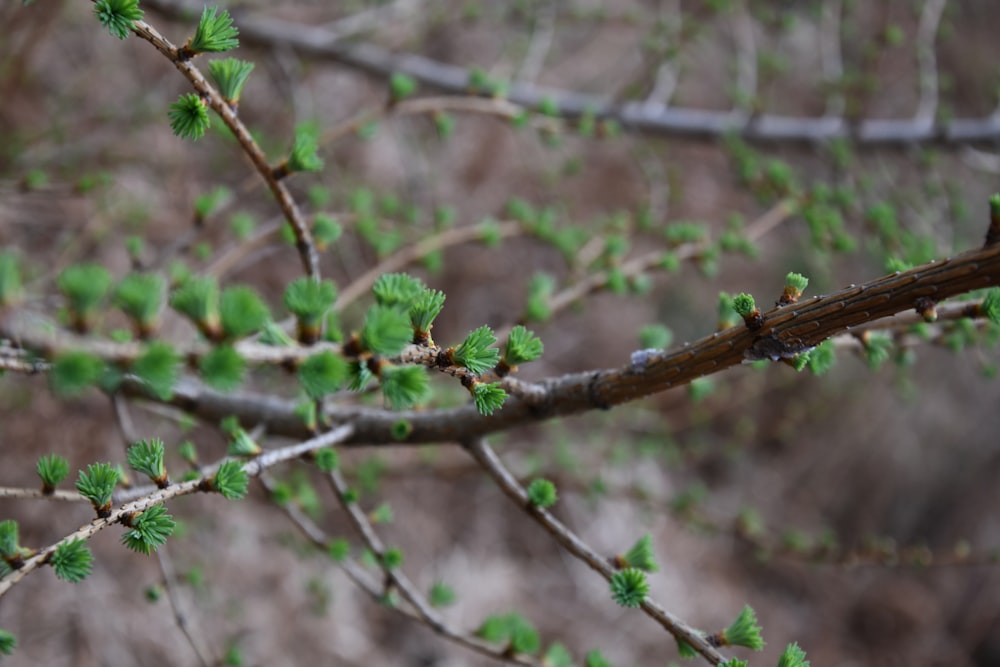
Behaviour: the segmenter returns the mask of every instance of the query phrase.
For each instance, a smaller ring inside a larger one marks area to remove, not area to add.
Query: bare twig
[[[825,116],[835,118],[842,117],[845,111],[845,100],[841,84],[843,76],[843,63],[841,51],[841,26],[842,0],[829,0],[822,5],[822,14],[819,32],[819,48],[824,81],[829,89],[826,98]]]
[[[426,238],[403,248],[384,259],[339,291],[334,309],[339,310],[351,303],[368,291],[380,275],[397,271],[436,250],[483,238],[484,230],[476,225],[466,225],[459,227],[455,227]],[[498,238],[508,238],[521,234],[523,229],[520,224],[510,221],[498,223],[495,229]]]
[[[947,0],[926,0],[922,11],[916,40],[917,58],[919,66],[919,84],[920,96],[917,110],[913,120],[923,123],[929,128],[933,128],[938,104],[938,76],[935,49],[936,36],[942,13]]]
[[[163,578],[164,587],[176,624],[183,634],[203,667],[209,667],[217,663],[213,660],[203,642],[204,638],[196,636],[195,629],[189,621],[180,599],[180,592],[172,560],[169,554],[168,545],[162,545],[157,551],[158,561]]]

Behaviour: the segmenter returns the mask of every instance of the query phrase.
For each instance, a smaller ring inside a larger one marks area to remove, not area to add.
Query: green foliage
[[[318,129],[313,123],[304,123],[296,126],[292,150],[286,162],[288,172],[319,171],[324,167],[324,162],[318,155],[319,144]]]
[[[343,231],[341,225],[331,216],[319,213],[314,216],[313,237],[320,252],[341,237]]]
[[[113,492],[120,479],[120,475],[116,467],[109,463],[88,464],[86,471],[80,470],[76,484],[76,488],[79,493],[90,501],[95,509],[100,514],[110,508]]]
[[[584,663],[585,667],[613,667],[611,663],[607,660],[599,650],[595,649],[590,651],[586,654]]]
[[[149,344],[143,353],[133,363],[129,369],[131,373],[143,381],[154,395],[163,400],[169,400],[172,395],[172,390],[179,376],[181,357],[169,344],[157,341]]]
[[[327,555],[335,562],[343,562],[350,555],[350,543],[345,538],[338,538],[330,541],[327,547]]]
[[[748,662],[737,658],[732,658],[719,664],[719,667],[748,667]]]
[[[405,419],[399,419],[391,425],[391,433],[393,438],[398,441],[404,441],[413,433],[414,428],[411,422]]]
[[[204,332],[216,328],[219,321],[219,285],[213,276],[197,276],[189,279],[174,292],[170,299],[170,305],[176,310],[196,324]]]
[[[402,566],[403,560],[403,554],[401,550],[397,548],[390,548],[383,553],[382,560],[383,566],[387,569],[397,569]]]
[[[18,525],[16,521],[8,519],[0,522],[0,557],[6,560],[20,556],[21,548],[19,544],[18,531]]]
[[[453,352],[453,359],[459,365],[465,366],[471,373],[480,374],[495,368],[500,358],[499,351],[490,347],[497,342],[489,326],[482,326],[468,334],[466,338]]]
[[[559,109],[557,101],[552,96],[543,96],[538,103],[538,111],[543,115],[551,117],[558,117],[559,113]]]
[[[399,72],[393,72],[389,80],[390,94],[392,101],[397,102],[411,96],[416,92],[418,85],[415,79],[405,73]]]
[[[644,325],[639,332],[639,343],[642,348],[651,349],[664,349],[670,346],[673,339],[673,333],[669,327],[661,324]]]
[[[199,195],[195,199],[194,206],[196,221],[203,221],[221,208],[226,202],[232,198],[232,192],[227,188],[223,186],[219,186]]]
[[[542,660],[543,667],[574,667],[572,656],[566,647],[562,644],[558,642],[553,642],[546,651]]]
[[[226,461],[221,464],[210,482],[211,488],[228,499],[240,499],[246,495],[249,482],[249,478],[241,463],[237,461]]]
[[[374,524],[388,524],[393,522],[395,517],[392,508],[387,502],[383,502],[369,513],[369,519]]]
[[[52,390],[58,395],[64,397],[72,397],[81,394],[85,389],[98,381],[104,370],[104,362],[95,356],[83,351],[67,351],[56,356],[53,360],[48,379]]]
[[[428,598],[430,603],[433,607],[439,608],[453,605],[457,598],[457,595],[452,587],[440,581],[435,581],[429,592]]]
[[[93,564],[93,557],[84,539],[76,539],[59,544],[51,557],[49,562],[58,578],[72,583],[76,583],[83,580],[90,574]]]
[[[262,449],[258,443],[243,429],[238,426],[229,431],[232,438],[229,443],[227,449],[227,453],[231,456],[251,457],[260,454]]]
[[[13,304],[20,300],[23,292],[23,284],[19,262],[16,254],[9,250],[2,250],[0,254],[0,306],[5,306]]]
[[[441,112],[443,113],[437,113],[432,116],[438,135],[441,139],[448,139],[453,135],[456,122],[454,117],[450,114]]]
[[[413,328],[418,332],[426,334],[430,332],[434,319],[440,314],[446,297],[443,292],[424,288],[412,302],[409,313]]]
[[[880,367],[883,363],[889,359],[894,345],[891,337],[887,334],[880,332],[868,332],[868,335],[864,336],[862,340],[864,346],[866,357],[869,367],[874,370]]]
[[[109,272],[102,266],[94,264],[79,264],[68,267],[61,272],[57,280],[57,285],[61,293],[66,297],[70,310],[76,315],[82,318],[88,318],[93,311],[100,303],[111,284],[112,280]]]
[[[507,643],[510,651],[523,654],[532,654],[540,650],[540,639],[537,631],[526,618],[517,613],[489,616],[476,631],[476,635],[487,641],[495,643]]]
[[[756,613],[749,605],[745,605],[738,616],[728,628],[722,632],[725,644],[735,646],[743,646],[756,651],[761,651],[765,643],[761,635],[761,628],[757,622]]]
[[[216,52],[224,52],[238,47],[238,31],[232,24],[232,18],[227,10],[220,11],[215,7],[205,7],[199,21],[195,34],[189,41],[187,46],[193,53]]]
[[[540,508],[547,508],[555,504],[558,498],[555,485],[549,480],[540,478],[532,481],[527,488],[528,501],[533,505]]]
[[[621,558],[626,567],[638,569],[647,572],[655,572],[660,570],[653,550],[651,536],[647,533],[640,538]]]
[[[420,366],[401,366],[387,365],[382,368],[379,376],[383,395],[393,409],[400,410],[410,408],[423,402],[430,396],[429,378],[424,368]]]
[[[367,312],[361,334],[361,342],[364,348],[378,355],[391,357],[399,354],[413,339],[413,332],[408,313],[396,307],[387,307],[380,304],[373,304]]]
[[[323,448],[318,450],[314,454],[314,460],[318,469],[323,472],[331,472],[339,467],[339,454],[334,448]]]
[[[246,363],[242,356],[232,347],[227,345],[219,345],[203,356],[199,361],[199,367],[203,380],[210,386],[224,392],[232,391],[241,384],[246,370]]]
[[[148,555],[162,545],[173,532],[176,524],[171,515],[167,514],[165,506],[161,503],[153,506],[138,514],[132,516],[129,529],[122,535],[122,543],[131,550]]]
[[[672,246],[677,246],[688,243],[697,243],[706,240],[709,235],[707,227],[703,223],[689,222],[677,222],[666,227],[664,231],[664,236],[667,242]]]
[[[987,291],[980,305],[980,311],[983,317],[987,318],[991,322],[996,325],[1000,325],[1000,287],[994,287]]]
[[[375,282],[372,289],[377,303],[389,307],[398,306],[405,309],[411,308],[417,298],[425,292],[426,288],[421,281],[404,273],[382,274]]]
[[[139,325],[141,329],[150,329],[157,319],[162,304],[165,287],[165,282],[162,276],[154,273],[143,273],[136,272],[128,274],[119,284],[114,295],[114,304]]]
[[[696,403],[705,399],[713,393],[715,389],[715,383],[711,377],[699,377],[691,381],[688,385],[688,395],[692,402]]]
[[[55,454],[50,454],[45,456],[40,457],[36,465],[36,471],[42,481],[43,487],[43,491],[50,492],[69,475],[69,462],[64,458]]]
[[[340,355],[329,351],[323,351],[308,358],[300,365],[297,371],[298,378],[307,395],[312,399],[317,400],[339,389],[347,379],[349,370],[347,361]]]
[[[270,312],[256,291],[246,286],[234,286],[223,290],[220,297],[219,308],[221,327],[227,338],[232,339],[239,339],[250,335],[262,329],[270,319]]]
[[[830,370],[835,363],[836,355],[834,344],[831,340],[826,340],[808,352],[796,358],[795,362],[796,368],[801,369],[798,362],[799,358],[805,357],[805,365],[815,376],[821,376]]]
[[[543,352],[544,348],[542,341],[522,325],[516,325],[510,332],[503,356],[504,362],[512,367],[538,359]]]
[[[756,309],[755,301],[752,296],[744,293],[741,293],[732,298],[732,306],[737,314],[745,318],[751,316]]]
[[[184,461],[193,466],[196,466],[198,461],[197,451],[194,445],[191,441],[183,441],[178,446],[178,453]]]
[[[786,275],[785,282],[786,288],[791,288],[800,294],[807,288],[809,281],[806,277],[801,274],[794,272],[790,272]]]
[[[94,12],[99,22],[114,36],[123,40],[128,37],[135,21],[143,18],[143,11],[138,8],[138,0],[96,0],[94,7]]]
[[[16,637],[8,631],[0,629],[0,653],[7,655],[11,655],[16,647],[17,645]]]
[[[650,587],[645,574],[642,570],[635,568],[627,568],[616,572],[612,575],[610,584],[612,596],[616,603],[623,607],[628,607],[632,608],[639,607],[648,595]]]
[[[525,317],[531,321],[544,321],[551,317],[551,309],[549,301],[555,290],[556,284],[555,280],[551,275],[544,273],[537,273],[530,281]]]
[[[255,65],[251,62],[240,60],[237,57],[210,61],[208,65],[209,74],[222,95],[230,105],[237,105],[243,90]]]
[[[296,317],[303,325],[310,327],[319,327],[325,313],[333,304],[337,294],[335,285],[329,281],[316,281],[306,277],[297,279],[288,285],[284,293],[284,304]]]
[[[493,412],[501,408],[507,396],[499,382],[489,383],[477,382],[472,388],[472,393],[475,405],[479,413],[485,416],[491,416]]]
[[[165,483],[167,475],[164,463],[165,448],[162,440],[155,438],[135,442],[127,451],[127,461],[133,469],[148,476],[154,482],[160,484]]]
[[[196,140],[202,137],[210,125],[210,120],[207,106],[200,96],[194,93],[186,93],[180,95],[176,101],[170,105],[168,115],[173,133],[182,138]]]
[[[810,663],[806,658],[806,653],[795,643],[791,643],[786,648],[781,655],[777,667],[809,667]]]

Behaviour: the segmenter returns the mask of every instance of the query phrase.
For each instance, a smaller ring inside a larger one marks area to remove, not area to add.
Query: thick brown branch
[[[634,354],[632,362],[622,367],[565,375],[530,386],[538,391],[524,392],[530,399],[509,398],[503,409],[488,417],[480,415],[471,404],[457,409],[400,412],[360,407],[332,407],[327,412],[333,423],[351,423],[355,429],[344,445],[403,444],[393,436],[392,426],[404,418],[414,427],[405,445],[462,440],[550,418],[574,414],[636,400],[755,359],[789,357],[853,327],[914,309],[919,296],[939,301],[963,293],[1000,284],[1000,244],[883,277],[830,294],[765,312],[763,327],[752,332],[741,326],[716,333],[676,350]],[[290,402],[253,394],[223,395],[208,391],[191,381],[176,386],[173,403],[211,422],[230,414],[265,426],[269,433],[307,438],[307,429]]]

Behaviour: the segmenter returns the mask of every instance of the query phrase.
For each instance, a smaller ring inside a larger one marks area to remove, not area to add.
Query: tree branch
[[[609,582],[616,569],[611,564],[559,521],[547,510],[531,504],[525,490],[482,438],[468,440],[463,446],[486,471],[503,492],[533,519],[543,526],[552,537],[568,551],[598,573]],[[678,640],[688,644],[714,665],[722,662],[724,658],[705,639],[702,635],[665,610],[648,597],[640,604],[643,611],[659,623]]]
[[[646,397],[751,360],[790,358],[839,333],[916,308],[919,297],[938,301],[977,289],[1000,285],[1000,243],[886,276],[827,295],[763,312],[764,325],[754,332],[742,326],[711,334],[676,350],[634,353],[632,362],[621,367],[569,374],[534,383],[527,399],[509,398],[501,410],[488,417],[480,415],[472,405],[448,409],[397,412],[367,407],[329,407],[326,414],[331,423],[350,423],[355,429],[344,441],[343,446],[422,444],[462,440],[508,429],[528,423],[599,409]],[[188,379],[176,385],[171,403],[205,420],[215,421],[230,414],[265,427],[270,434],[308,438],[308,431],[291,402],[253,393],[219,394]],[[393,426],[403,419],[413,428],[409,436],[401,441],[393,434]],[[131,384],[126,389],[141,394],[142,388]]]
[[[877,145],[895,145],[928,142],[961,143],[1000,139],[1000,114],[976,118],[960,118],[928,124],[923,117],[895,119],[865,119],[856,123],[843,116],[801,117],[681,107],[660,107],[641,100],[617,103],[605,96],[587,94],[517,81],[511,84],[506,97],[512,102],[537,111],[544,100],[555,100],[562,116],[575,119],[588,112],[602,118],[615,120],[630,130],[691,138],[712,138],[735,133],[748,140],[767,142],[797,141],[816,142],[838,139],[852,139],[860,144]],[[469,95],[470,70],[415,54],[397,53],[371,43],[343,43],[325,27],[301,25],[251,12],[233,12],[244,42],[270,46],[285,45],[314,57],[332,60],[383,78],[395,72],[405,73],[426,86],[454,94]],[[164,0],[146,0],[143,5],[177,19],[187,10],[185,4]]]

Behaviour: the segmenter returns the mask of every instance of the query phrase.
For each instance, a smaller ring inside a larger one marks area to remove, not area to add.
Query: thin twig
[[[452,228],[407,246],[389,256],[355,279],[341,290],[334,305],[334,309],[339,311],[368,291],[380,275],[397,271],[434,251],[455,245],[481,239],[485,231],[477,225],[466,225]],[[522,226],[518,223],[510,221],[499,222],[494,230],[498,238],[509,238],[523,233]]]
[[[574,556],[583,562],[609,582],[616,571],[606,558],[599,554],[557,519],[546,509],[535,506],[530,502],[526,491],[500,460],[484,439],[476,438],[463,443],[464,447],[509,498],[547,531],[549,535]],[[697,631],[661,607],[658,603],[647,597],[641,604],[643,611],[661,625],[678,640],[688,644],[714,665],[723,661],[724,657]]]
[[[132,498],[137,491],[147,492],[114,510],[106,518],[97,518],[55,543],[39,550],[34,556],[25,560],[21,567],[0,580],[0,597],[32,572],[48,562],[50,557],[60,545],[78,539],[88,540],[102,530],[118,523],[128,516],[145,511],[151,507],[178,497],[204,491],[211,478],[207,475],[201,478],[171,485],[161,489],[134,489],[122,494],[122,498]],[[243,471],[251,477],[276,464],[299,457],[309,452],[336,444],[351,435],[353,426],[343,425],[309,440],[292,446],[267,451],[243,465]],[[216,464],[208,469],[218,469]],[[116,497],[115,502],[122,502]]]
[[[39,489],[7,487],[0,487],[0,499],[46,499],[67,502],[89,503],[90,501],[75,491],[56,490],[50,493],[46,493]]]
[[[844,94],[842,89],[843,71],[843,65],[841,45],[841,26],[842,0],[827,0],[823,5],[818,41],[824,82],[828,88],[824,116],[838,118],[843,116],[846,108]]]
[[[290,192],[281,180],[277,178],[265,155],[237,115],[236,111],[206,79],[199,69],[189,60],[180,59],[177,48],[148,23],[138,20],[133,22],[133,31],[156,48],[163,55],[187,78],[194,88],[218,115],[232,132],[260,175],[269,187],[296,236],[296,243],[305,272],[314,279],[319,279],[319,257],[308,225]]]
[[[207,667],[217,664],[203,643],[203,637],[196,637],[194,629],[189,621],[180,599],[180,591],[171,557],[168,550],[168,545],[161,545],[157,550],[158,561],[163,578],[164,586],[173,615],[175,623],[184,635],[202,666]]]
[[[913,120],[923,123],[929,128],[933,127],[938,105],[938,76],[935,49],[935,41],[942,14],[947,0],[926,0],[922,11],[916,40],[917,58],[919,66],[919,84],[920,96],[917,110]]]

